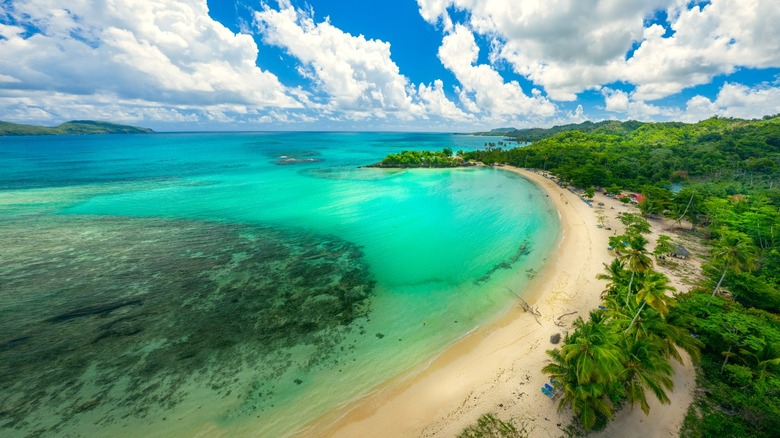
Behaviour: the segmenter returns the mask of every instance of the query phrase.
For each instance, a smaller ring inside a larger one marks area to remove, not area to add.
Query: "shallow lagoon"
[[[467,149],[481,146],[485,139],[441,134],[262,133],[254,134],[162,134],[137,136],[0,138],[0,229],[4,242],[0,250],[0,431],[5,436],[64,434],[76,436],[151,434],[157,436],[250,432],[260,436],[281,436],[408,370],[420,367],[452,342],[513,304],[508,288],[518,292],[542,265],[558,234],[557,215],[540,190],[517,175],[486,168],[406,171],[358,168],[402,149]]]

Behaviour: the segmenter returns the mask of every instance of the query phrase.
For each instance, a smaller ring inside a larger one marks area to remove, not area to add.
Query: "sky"
[[[258,130],[426,131],[467,132],[503,127],[542,127],[593,120],[696,121],[714,116],[752,118],[780,113],[780,6],[773,0],[237,0],[0,0],[0,121],[52,125],[75,119],[105,120],[148,127],[161,131]]]

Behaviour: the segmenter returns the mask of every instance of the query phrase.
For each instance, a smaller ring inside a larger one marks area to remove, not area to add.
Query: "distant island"
[[[87,120],[74,120],[52,127],[18,124],[8,122],[0,121],[0,136],[20,136],[43,135],[74,135],[97,134],[131,134],[154,133],[152,129],[113,123]]]
[[[406,150],[396,154],[387,155],[382,161],[363,167],[384,168],[443,168],[464,167],[476,165],[476,163],[464,160],[461,151],[454,155],[451,148],[445,148],[441,151],[410,151]]]

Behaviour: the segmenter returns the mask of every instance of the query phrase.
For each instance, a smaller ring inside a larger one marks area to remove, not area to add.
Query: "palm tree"
[[[666,291],[675,291],[675,288],[669,285],[669,279],[664,275],[654,271],[650,271],[643,276],[640,289],[637,291],[636,298],[637,304],[641,303],[641,305],[626,331],[627,332],[631,329],[640,314],[646,305],[649,305],[663,316],[669,311],[667,304],[672,298],[666,295]]]
[[[755,264],[757,257],[757,250],[749,236],[740,232],[730,231],[724,228],[721,232],[721,238],[711,252],[712,261],[716,264],[722,264],[723,268],[722,274],[711,296],[713,298],[720,288],[727,272],[730,269],[736,273],[740,273],[744,271],[751,271],[755,268]]]
[[[621,213],[617,216],[621,223],[625,226],[626,234],[632,236],[646,234],[650,233],[651,229],[648,221],[639,215],[631,213]]]
[[[660,235],[656,243],[656,245],[653,251],[653,254],[657,261],[662,255],[673,252],[676,248],[672,240],[669,236],[665,235]]]
[[[673,372],[671,366],[662,353],[662,348],[654,342],[646,338],[623,337],[623,346],[625,357],[624,371],[626,395],[633,406],[637,401],[645,414],[649,414],[649,407],[645,393],[645,389],[649,389],[662,403],[670,403],[665,390],[672,390],[674,385],[671,376]]]
[[[652,260],[647,254],[645,247],[647,240],[640,235],[629,236],[628,247],[621,249],[619,253],[619,258],[624,262],[628,269],[632,274],[630,279],[626,296],[626,303],[627,305],[631,294],[631,289],[634,279],[636,273],[640,272],[644,272],[652,268],[653,264]]]
[[[638,325],[635,333],[636,337],[643,337],[650,340],[660,347],[664,356],[668,358],[672,358],[682,364],[683,360],[677,348],[680,348],[688,353],[690,357],[695,359],[700,357],[700,350],[703,346],[702,342],[692,336],[686,327],[689,326],[687,318],[691,317],[687,315],[682,315],[678,312],[671,312],[664,317],[657,311],[650,309],[645,309],[642,318],[642,324]]]
[[[609,265],[605,264],[604,265],[606,273],[600,274],[597,275],[597,279],[603,280],[607,280],[607,286],[605,292],[609,295],[617,295],[620,289],[625,288],[625,281],[627,278],[627,272],[625,269],[624,264],[619,258],[615,258]]]
[[[763,338],[763,344],[760,350],[752,351],[748,351],[740,348],[740,355],[754,359],[756,368],[760,371],[758,375],[759,379],[763,379],[766,373],[766,369],[771,366],[775,367],[780,366],[780,348],[775,344],[769,341],[765,338]]]
[[[618,337],[609,325],[606,317],[600,312],[591,312],[587,323],[580,317],[574,323],[574,333],[566,336],[563,347],[547,352],[552,361],[542,371],[557,380],[556,386],[564,393],[557,408],[561,411],[566,405],[571,406],[573,413],[579,417],[587,431],[595,425],[599,414],[612,419],[612,405],[608,397],[610,389],[614,387],[622,369],[622,355],[618,345]]]

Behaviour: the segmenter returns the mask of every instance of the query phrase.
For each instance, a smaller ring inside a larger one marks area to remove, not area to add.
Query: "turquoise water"
[[[285,435],[410,369],[419,368],[448,345],[510,306],[513,298],[506,288],[519,292],[542,265],[558,236],[557,214],[538,187],[514,174],[489,168],[398,170],[359,168],[403,149],[481,148],[484,138],[439,134],[381,133],[236,133],[0,138],[0,231],[5,239],[0,255],[0,363],[0,430],[3,436],[62,435],[82,436],[226,434]]]

